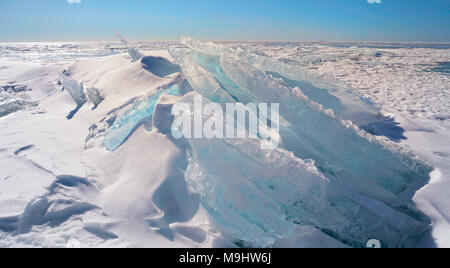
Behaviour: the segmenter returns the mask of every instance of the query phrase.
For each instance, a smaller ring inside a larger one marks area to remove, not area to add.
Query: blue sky
[[[417,41],[450,42],[450,0],[0,0],[0,41],[61,41],[94,40],[114,40],[114,31],[117,30],[131,40],[173,40],[178,38],[180,34],[190,35],[200,39],[223,40],[262,40],[285,41]]]

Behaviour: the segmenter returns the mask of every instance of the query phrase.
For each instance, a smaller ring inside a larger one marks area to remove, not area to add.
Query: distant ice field
[[[386,42],[376,43],[329,42],[281,43],[268,42],[258,43],[226,42],[229,46],[245,48],[272,57],[288,64],[296,65],[317,71],[318,73],[330,75],[349,84],[378,105],[384,108],[415,116],[434,118],[440,120],[447,120],[450,116],[450,104],[447,100],[450,68],[450,43],[390,43]],[[44,64],[69,64],[83,59],[109,56],[126,52],[125,48],[119,43],[113,42],[61,42],[47,43],[38,42],[34,43],[0,43],[0,58],[8,61]],[[153,50],[175,48],[185,46],[177,42],[141,42],[134,45],[140,50]],[[415,99],[408,102],[411,96]]]

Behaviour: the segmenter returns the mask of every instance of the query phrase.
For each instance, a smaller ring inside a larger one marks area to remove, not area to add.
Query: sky
[[[103,41],[115,40],[114,31],[118,31],[128,39],[135,41],[146,40],[176,40],[181,35],[189,35],[198,39],[213,40],[270,41],[387,41],[420,42],[450,42],[450,0],[0,0],[0,41]]]

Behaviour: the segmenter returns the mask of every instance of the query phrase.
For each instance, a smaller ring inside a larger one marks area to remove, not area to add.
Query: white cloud
[[[381,4],[382,0],[368,0],[366,1],[370,4]]]
[[[81,0],[68,0],[66,1],[70,4],[81,4]]]

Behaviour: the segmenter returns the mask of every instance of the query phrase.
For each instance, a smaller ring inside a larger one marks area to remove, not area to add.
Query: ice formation
[[[62,86],[62,89],[68,92],[72,98],[76,105],[75,109],[71,111],[67,117],[68,119],[72,119],[73,117],[83,105],[89,101],[93,104],[92,110],[97,109],[98,105],[105,99],[97,88],[85,88],[84,83],[79,83],[73,79],[68,76],[70,74],[66,71],[59,76],[59,82]]]
[[[86,90],[86,94],[88,98],[93,104],[94,105],[93,109],[97,108],[100,103],[104,100],[104,98],[101,94],[97,88],[89,88],[87,89]]]
[[[338,115],[344,119],[349,120],[360,126],[374,121],[379,112],[369,100],[364,98],[344,83],[327,75],[319,75],[296,65],[289,65],[275,59],[255,53],[251,50],[247,50],[240,48],[230,48],[225,46],[212,43],[206,43],[195,40],[189,37],[182,37],[181,42],[187,45],[190,49],[189,53],[195,54],[190,57],[198,64],[204,67],[211,63],[217,67],[220,64],[219,68],[228,73],[233,70],[234,66],[241,66],[246,65],[259,70],[283,79],[289,84],[293,86],[300,86],[304,90],[304,94],[313,100],[321,104],[328,109],[332,109]],[[209,56],[199,56],[198,52]],[[176,55],[176,51],[171,53]]]
[[[427,226],[426,217],[416,210],[407,206],[394,208],[378,200],[369,198],[359,193],[357,184],[328,172],[320,172],[314,160],[303,160],[282,149],[266,151],[260,149],[258,141],[252,140],[224,140],[188,139],[191,151],[189,166],[185,175],[187,180],[200,195],[202,204],[226,233],[259,247],[269,247],[279,238],[291,235],[296,226],[312,226],[351,246],[364,247],[366,242],[372,237],[380,238],[385,246],[394,247],[408,246],[417,243]],[[193,94],[184,97],[181,101],[193,105]],[[370,184],[367,178],[359,177]]]
[[[63,86],[63,90],[67,91],[69,93],[76,105],[76,107],[67,115],[67,119],[71,120],[74,116],[83,105],[88,101],[83,84],[81,82],[81,84],[67,76],[67,75],[69,75],[64,73],[60,75],[60,81]]]
[[[155,107],[162,94],[173,95],[178,95],[180,91],[178,84],[173,84],[165,88],[159,89],[149,96],[141,97],[131,101],[129,105],[130,109],[124,109],[125,111],[119,115],[114,115],[117,117],[111,127],[104,140],[104,145],[108,150],[113,151],[118,148],[121,144],[127,140],[130,135],[140,126],[146,122],[150,121],[151,122]]]
[[[11,82],[3,86],[0,86],[0,118],[16,112],[22,110],[26,110],[38,106],[38,102],[32,100],[30,96],[26,93],[32,90],[26,85],[21,85],[15,84]]]
[[[275,61],[269,63],[250,53],[202,43],[188,39],[190,48],[174,49],[170,51],[195,93],[187,94],[179,102],[191,103],[193,96],[199,93],[205,98],[205,102],[280,103],[282,145],[280,149],[272,151],[261,151],[258,142],[253,140],[225,140],[187,139],[190,149],[189,164],[185,176],[190,185],[198,192],[203,206],[223,231],[236,239],[241,239],[255,246],[271,246],[277,239],[290,235],[298,225],[311,226],[348,245],[361,247],[373,237],[379,238],[386,247],[413,246],[427,229],[429,220],[404,197],[412,185],[427,178],[431,168],[409,153],[382,139],[378,139],[362,131],[354,124],[341,118],[352,119],[359,123],[369,123],[378,113],[377,109],[350,89],[339,85],[328,86],[331,82],[298,71]],[[138,127],[151,119],[161,94],[172,94],[170,89],[159,89],[148,97],[135,99],[116,117],[104,140],[104,146],[112,152],[123,144]],[[287,76],[292,73],[300,73],[302,82],[280,78],[280,72]]]
[[[38,104],[37,102],[30,100],[30,98],[26,95],[22,95],[12,94],[5,92],[0,92],[0,118],[2,117],[18,111],[23,110],[29,109],[37,106]]]
[[[143,56],[138,50],[131,45],[117,32],[116,33],[117,37],[121,40],[122,45],[124,45],[127,49],[130,56],[132,60],[133,61],[135,62],[140,60]]]
[[[367,186],[369,181],[373,182],[372,186],[367,187],[366,192],[371,190],[373,186],[380,187],[396,195],[404,191],[410,182],[422,179],[428,169],[422,170],[416,166],[416,160],[408,165],[409,161],[405,161],[402,155],[398,156],[396,151],[392,152],[374,138],[367,136],[349,122],[345,122],[335,115],[334,111],[325,109],[305,96],[302,90],[297,87],[291,87],[281,80],[272,77],[250,63],[243,61],[241,54],[224,53],[219,67],[216,60],[215,70],[220,70],[220,65],[225,67],[230,81],[234,80],[236,91],[242,88],[241,94],[251,95],[251,99],[257,102],[273,102],[280,103],[280,114],[289,124],[282,130],[285,142],[284,147],[293,152],[299,157],[305,159],[314,159],[320,168],[334,175],[339,173],[346,174],[343,179],[351,181],[357,181],[371,173],[372,178],[367,178],[362,188]],[[383,164],[391,166],[384,171],[379,171],[373,163],[385,161],[387,159],[393,159]],[[328,101],[328,94],[323,100],[319,95],[315,97],[319,103]],[[185,71],[188,80],[198,80],[199,72],[193,78]],[[369,163],[361,163],[357,158],[364,158]],[[192,53],[183,53],[184,57],[190,57]],[[174,57],[180,59],[179,55],[174,51]],[[197,90],[195,82],[190,84]],[[351,91],[346,94],[353,98]],[[357,105],[356,109],[360,110],[362,106]],[[209,65],[203,61],[201,65]],[[200,88],[200,94],[205,90]]]

